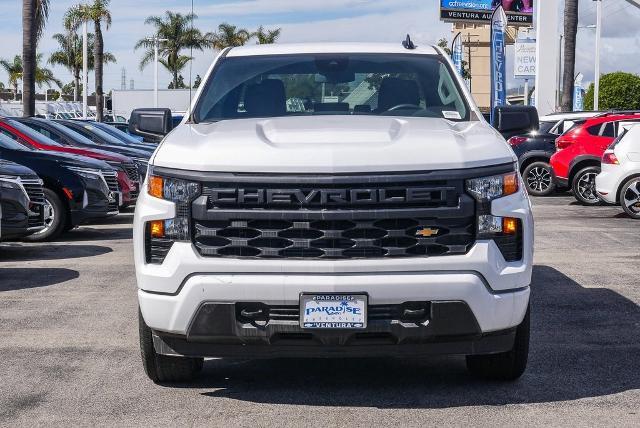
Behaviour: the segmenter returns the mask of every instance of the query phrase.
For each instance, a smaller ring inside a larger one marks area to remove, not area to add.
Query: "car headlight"
[[[148,192],[151,196],[177,203],[185,203],[189,202],[197,196],[200,192],[200,185],[197,183],[175,178],[163,177],[151,174],[148,178],[147,182]]]
[[[200,195],[200,184],[182,179],[154,175],[150,168],[147,183],[147,193],[154,197],[176,203],[176,214],[175,218],[148,221],[145,228],[146,257],[147,263],[161,264],[172,246],[174,242],[188,242],[191,238],[190,230],[191,202]]]
[[[493,240],[498,247],[507,262],[522,260],[523,252],[523,237],[522,222],[519,218],[511,217],[495,216],[491,214],[491,201],[506,196],[516,193],[519,189],[519,177],[517,171],[491,176],[468,179],[466,183],[466,191],[476,200],[477,226],[476,235],[477,239]]]
[[[95,169],[76,167],[69,167],[69,169],[73,171],[82,177],[91,180],[102,180],[102,175],[100,171]]]
[[[466,181],[466,188],[467,192],[480,202],[489,202],[495,199],[516,193],[519,188],[519,184],[518,173],[514,171],[506,174],[470,179]]]
[[[14,178],[6,177],[0,177],[0,186],[1,188],[10,189],[21,189],[22,187],[19,182],[17,178],[13,177]]]

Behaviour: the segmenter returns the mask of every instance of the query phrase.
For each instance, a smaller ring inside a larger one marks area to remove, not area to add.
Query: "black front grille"
[[[32,228],[44,226],[44,212],[43,208],[44,200],[43,184],[40,179],[31,177],[22,177],[21,182],[25,189],[30,199],[30,210],[28,224],[29,228]]]
[[[464,217],[449,219],[419,218],[403,218],[383,219],[298,221],[288,220],[226,220],[198,221],[195,226],[195,244],[201,255],[207,256],[293,258],[362,258],[428,256],[451,254],[465,254],[474,241],[474,217]]]
[[[114,194],[119,192],[119,187],[117,177],[117,173],[113,172],[107,172],[103,171],[102,173],[104,177],[108,187],[109,191],[114,193]],[[109,211],[112,212],[119,210],[118,198],[116,197],[114,201],[109,203]]]
[[[115,173],[111,173],[103,172],[103,175],[110,191],[115,192],[119,191],[119,187],[117,179],[117,174]]]
[[[425,308],[425,315],[429,314],[428,308],[429,306],[428,302],[409,302],[411,303],[399,304],[375,305],[369,305],[367,309],[367,317],[368,321],[379,320],[399,320],[404,318],[403,309],[416,307]],[[259,305],[266,315],[266,320],[283,321],[294,321],[298,324],[300,317],[300,308],[296,305],[287,305],[275,306]],[[236,310],[238,317],[242,321],[241,311],[237,309],[242,309],[247,304],[236,304]]]
[[[139,172],[137,167],[135,163],[123,163],[123,167],[129,179],[133,182],[139,182],[140,178]]]
[[[229,181],[202,184],[202,197],[197,198],[192,205],[192,239],[198,252],[206,257],[323,259],[381,258],[456,255],[467,253],[475,242],[475,202],[464,191],[464,178],[446,172],[372,176],[318,176],[301,176],[299,184],[291,176],[278,180],[278,177],[251,178],[232,176]]]

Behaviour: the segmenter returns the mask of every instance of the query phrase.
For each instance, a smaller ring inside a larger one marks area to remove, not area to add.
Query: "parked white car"
[[[619,203],[627,214],[633,218],[640,219],[640,125],[633,125],[624,131],[605,152],[602,159],[602,171],[596,178],[596,190],[601,199],[608,203],[614,204]]]

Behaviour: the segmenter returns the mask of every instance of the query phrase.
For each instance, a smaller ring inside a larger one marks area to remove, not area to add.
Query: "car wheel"
[[[600,167],[595,166],[591,166],[581,169],[575,176],[572,183],[572,190],[575,198],[583,205],[597,205],[601,203],[601,201],[596,192],[595,187],[595,178],[601,171]]]
[[[58,237],[61,233],[65,231],[68,213],[66,208],[58,194],[51,189],[45,188],[44,191],[44,203],[42,208],[44,211],[44,218],[45,228],[25,238],[26,241],[35,242],[40,242],[52,240]]]
[[[553,177],[553,171],[550,165],[545,162],[539,161],[532,163],[525,168],[522,175],[525,186],[529,194],[535,196],[549,196],[555,189],[555,185]]]
[[[620,202],[623,209],[631,218],[640,219],[640,177],[636,177],[626,182],[626,183],[623,187],[620,194]]]
[[[467,368],[471,374],[485,379],[505,381],[512,381],[517,379],[523,374],[526,369],[528,359],[530,332],[530,307],[529,307],[521,324],[517,328],[513,347],[509,352],[485,355],[467,355],[466,360]]]
[[[153,344],[152,331],[145,323],[140,311],[138,311],[140,350],[144,369],[148,377],[155,383],[172,382],[183,382],[193,380],[202,369],[203,365],[203,358],[196,358],[180,357],[160,355],[156,353]]]

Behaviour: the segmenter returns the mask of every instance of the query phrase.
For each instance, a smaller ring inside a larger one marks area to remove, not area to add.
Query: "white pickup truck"
[[[155,382],[185,381],[197,375],[207,357],[229,358],[419,356],[431,354],[465,354],[470,372],[490,379],[517,379],[526,369],[529,341],[529,302],[533,252],[533,224],[530,202],[517,171],[517,159],[499,132],[487,123],[445,53],[434,47],[409,44],[308,44],[248,46],[223,50],[213,63],[183,122],[171,131],[171,113],[161,109],[141,109],[133,112],[129,130],[139,135],[163,138],[152,158],[146,183],[137,203],[133,230],[138,291],[141,353],[146,373]],[[527,131],[538,118],[505,107],[499,114],[500,130]]]

